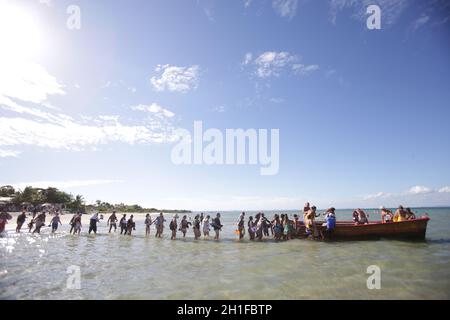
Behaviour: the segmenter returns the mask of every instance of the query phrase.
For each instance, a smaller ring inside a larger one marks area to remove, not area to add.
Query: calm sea
[[[431,219],[425,242],[412,242],[388,240],[326,243],[307,240],[294,240],[278,243],[271,240],[261,242],[237,241],[234,231],[239,212],[222,212],[222,222],[225,226],[220,242],[209,240],[194,241],[191,229],[186,239],[170,240],[167,221],[163,239],[155,239],[153,227],[151,237],[146,238],[142,216],[137,219],[135,234],[131,237],[107,233],[105,220],[100,223],[99,235],[86,235],[87,223],[80,236],[69,235],[67,224],[54,235],[46,228],[41,235],[30,235],[26,232],[19,235],[9,232],[6,237],[0,238],[0,299],[450,299],[450,208],[415,209],[419,216],[427,211]],[[367,285],[367,267],[377,265],[381,271],[381,289],[368,290]],[[80,289],[68,289],[67,282],[71,265],[80,270]],[[339,210],[338,219],[349,219],[351,211]],[[380,217],[369,210],[372,219]]]

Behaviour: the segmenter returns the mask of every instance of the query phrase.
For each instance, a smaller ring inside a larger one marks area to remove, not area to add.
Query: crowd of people
[[[288,240],[301,237],[322,238],[333,231],[336,225],[336,210],[332,207],[322,213],[324,220],[319,223],[315,219],[321,216],[316,207],[306,203],[303,209],[302,219],[296,213],[291,220],[288,214],[275,214],[270,220],[261,211],[254,216],[249,216],[247,222],[245,211],[240,214],[235,232],[239,237],[239,239],[243,239],[247,231],[250,240],[259,240],[270,237],[276,240]],[[193,219],[184,214],[180,220],[178,214],[174,214],[169,223],[169,228],[172,240],[176,239],[178,230],[184,239],[189,228],[192,228],[195,240],[200,239],[203,233],[204,238],[209,238],[211,229],[214,231],[214,240],[218,240],[223,227],[221,220],[221,214],[217,213],[215,217],[197,213]],[[119,219],[114,210],[107,220],[108,233],[115,232],[120,229],[120,235],[130,235],[137,229],[133,213],[128,218],[126,213]],[[381,206],[381,223],[391,223],[415,219],[415,215],[410,208],[400,207],[394,212]],[[155,238],[162,238],[166,220],[163,213],[160,213],[153,221],[150,214],[146,214],[144,222],[146,237],[151,235],[151,226],[155,225]],[[33,212],[33,216],[27,226],[30,233],[40,233],[42,227],[46,225],[46,219],[48,212]],[[80,234],[82,227],[82,218],[83,214],[79,212],[71,216],[69,234]],[[369,214],[358,208],[352,214],[354,224],[369,224]],[[97,224],[103,219],[103,215],[99,213],[94,213],[89,220],[88,234],[97,233]],[[51,217],[50,223],[51,233],[55,233],[61,224],[60,214],[57,210]],[[27,218],[27,214],[24,209],[17,217],[16,233],[20,232]],[[0,232],[4,231],[5,223],[13,217],[3,211],[0,215]]]

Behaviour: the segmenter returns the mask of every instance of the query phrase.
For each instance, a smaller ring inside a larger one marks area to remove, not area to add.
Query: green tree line
[[[22,190],[17,190],[12,186],[9,185],[0,187],[0,197],[10,197],[12,203],[18,206],[25,204],[29,204],[36,206],[47,203],[64,205],[67,210],[75,212],[75,211],[88,212],[96,211],[103,212],[110,212],[114,210],[120,212],[164,212],[189,213],[189,210],[178,210],[164,209],[160,210],[155,208],[144,208],[137,204],[129,205],[121,203],[119,204],[112,204],[98,200],[93,204],[87,205],[82,195],[78,195],[74,196],[70,194],[53,187],[43,188],[35,188],[28,186]]]

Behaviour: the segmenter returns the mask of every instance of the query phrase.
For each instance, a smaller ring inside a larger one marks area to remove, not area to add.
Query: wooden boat
[[[323,234],[325,239],[332,240],[350,240],[363,239],[386,238],[395,238],[421,240],[425,239],[427,224],[429,220],[429,217],[425,216],[417,219],[397,222],[382,223],[381,221],[372,222],[368,224],[356,225],[351,221],[345,221],[337,222],[334,230],[330,233],[326,232],[326,227],[321,225],[321,222],[317,221],[316,224],[319,231]]]

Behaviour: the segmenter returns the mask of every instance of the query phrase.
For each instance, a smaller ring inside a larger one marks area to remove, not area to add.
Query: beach
[[[83,228],[80,236],[68,234],[70,214],[61,216],[63,224],[53,236],[48,228],[43,229],[41,235],[30,235],[25,228],[21,234],[14,234],[15,217],[7,225],[8,235],[0,239],[0,299],[320,299],[450,299],[450,208],[415,209],[419,215],[427,211],[431,219],[428,227],[426,241],[416,242],[393,240],[336,242],[326,242],[297,239],[278,243],[270,239],[259,242],[250,242],[247,233],[243,241],[239,241],[234,233],[239,212],[222,212],[222,221],[224,227],[220,241],[208,240],[194,240],[192,229],[188,230],[187,239],[181,239],[181,232],[177,233],[178,240],[171,241],[168,226],[171,216],[167,213],[163,239],[156,239],[153,225],[150,237],[145,236],[144,214],[135,214],[136,228],[132,236],[121,236],[119,232],[108,234],[106,223],[109,214],[104,214],[104,220],[100,221],[97,235],[87,235],[90,215],[83,215]],[[381,271],[381,289],[367,289],[367,267],[377,265]],[[80,267],[80,289],[67,288],[68,270],[72,266]],[[337,210],[338,219],[349,219],[351,210]],[[273,212],[266,212],[269,217]]]

